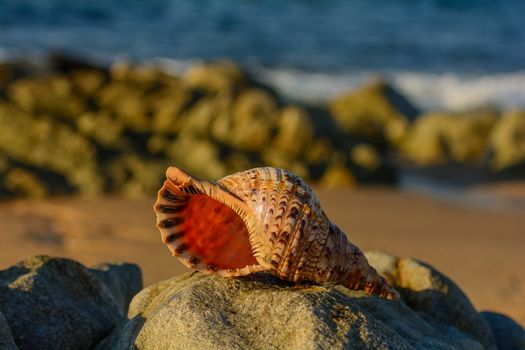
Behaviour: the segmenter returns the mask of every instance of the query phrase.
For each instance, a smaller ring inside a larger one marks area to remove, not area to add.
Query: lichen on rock
[[[419,113],[418,109],[414,106],[404,97],[388,84],[380,80],[374,82],[354,91],[346,93],[331,101],[329,107],[333,116],[344,130],[351,134],[361,136],[378,145],[383,145],[388,144],[392,146],[396,146],[404,140],[410,122],[414,120]]]
[[[490,133],[498,118],[497,112],[488,109],[457,112],[432,112],[423,114],[417,119],[401,147],[403,154],[415,163],[423,165],[431,165],[449,162],[481,164],[487,154]]]
[[[497,170],[501,170],[508,167],[514,166],[521,163],[525,163],[525,111],[510,111],[503,115],[495,126],[490,135],[489,142],[491,151],[490,164],[493,169]]]

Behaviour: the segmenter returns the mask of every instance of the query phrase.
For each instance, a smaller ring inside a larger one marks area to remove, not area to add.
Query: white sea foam
[[[176,75],[180,75],[186,71],[191,65],[203,62],[199,59],[188,59],[184,60],[162,57],[156,57],[148,60],[144,62],[147,66],[148,65],[154,66],[170,74]]]
[[[339,73],[326,73],[306,71],[290,68],[265,68],[258,65],[246,67],[257,79],[273,87],[281,94],[289,99],[312,103],[323,103],[347,91],[353,90],[375,79],[384,79],[415,104],[424,110],[459,110],[484,106],[493,106],[505,109],[517,107],[525,108],[525,70],[509,73],[474,75],[466,75],[451,73],[436,74],[420,72],[394,72],[382,73],[366,71]],[[180,75],[193,64],[203,61],[199,59],[188,59],[182,60],[160,57],[144,61],[175,75]]]
[[[292,69],[277,69],[255,68],[254,72],[258,78],[274,87],[282,94],[292,99],[320,103],[337,96],[346,91],[354,89],[379,76],[391,84],[418,106],[426,110],[444,109],[451,110],[458,110],[488,105],[504,108],[525,107],[525,71],[498,74],[478,75],[463,75],[450,73],[438,74],[415,72],[393,72],[381,74],[368,72],[333,74],[308,72]]]
[[[259,67],[253,67],[252,70],[256,77],[265,83],[275,88],[278,92],[291,99],[316,103],[321,103],[346,91],[357,88],[371,78],[372,74],[364,72],[352,74],[332,74],[313,72],[307,72],[295,69],[271,69]]]
[[[399,73],[393,74],[391,79],[394,85],[398,87],[400,91],[416,103],[426,109],[460,109],[488,105],[494,105],[502,108],[525,107],[525,71],[517,71],[519,72],[476,76],[459,76],[455,74],[443,74]]]

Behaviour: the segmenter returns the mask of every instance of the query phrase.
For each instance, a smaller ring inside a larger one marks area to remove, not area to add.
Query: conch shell
[[[340,229],[329,221],[311,187],[295,174],[285,170],[271,167],[257,168],[227,176],[216,182],[200,180],[175,167],[169,167],[166,174],[167,179],[158,193],[158,198],[154,208],[163,242],[186,266],[211,274],[216,274],[227,277],[247,275],[255,272],[272,270],[282,279],[296,282],[310,281],[322,284],[340,284],[355,290],[360,290],[390,299],[399,299],[399,294],[370,265],[360,249],[351,243]]]

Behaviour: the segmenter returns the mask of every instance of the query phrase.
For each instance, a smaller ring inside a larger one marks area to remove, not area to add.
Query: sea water
[[[489,104],[507,108],[525,105],[525,0],[328,0],[324,1],[302,0],[189,0],[185,1],[155,0],[74,1],[62,0],[0,0],[0,57],[6,59],[23,55],[35,57],[51,50],[61,50],[87,57],[109,61],[123,57],[134,62],[159,62],[169,69],[179,71],[197,60],[228,58],[237,62],[290,98],[320,102],[360,85],[377,74],[390,82],[423,109],[460,109]]]

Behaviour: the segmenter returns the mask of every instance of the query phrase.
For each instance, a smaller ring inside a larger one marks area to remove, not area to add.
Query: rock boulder
[[[414,106],[404,97],[392,87],[383,81],[377,80],[359,89],[347,93],[333,100],[329,104],[330,110],[334,118],[339,124],[343,130],[350,134],[363,137],[369,141],[377,145],[381,145],[388,144],[396,146],[403,140],[407,131],[409,123],[415,119],[419,113],[418,109]]]
[[[130,299],[141,287],[140,270],[135,265],[127,264],[112,265],[106,264],[90,269],[72,260],[42,256],[36,256],[25,259],[11,268],[0,271],[0,348],[15,349],[17,345],[19,349],[91,349],[107,335],[119,322],[124,321]]]
[[[227,279],[216,276],[209,276],[196,272],[173,278],[148,287],[135,296],[130,306],[127,323],[116,329],[97,349],[220,349],[341,349],[345,348],[374,349],[496,349],[496,343],[489,324],[473,307],[467,298],[452,281],[428,265],[409,259],[402,259],[382,253],[368,253],[371,263],[399,289],[402,295],[402,301],[390,301],[339,286],[299,285],[284,282],[269,274],[262,273],[240,278]]]
[[[17,350],[18,348],[15,343],[9,326],[4,316],[0,310],[0,349],[11,350]]]
[[[498,313],[485,311],[481,313],[490,325],[497,343],[498,349],[502,350],[521,349],[525,349],[525,330],[513,320],[506,316]]]

